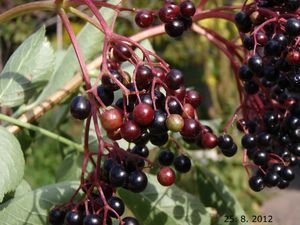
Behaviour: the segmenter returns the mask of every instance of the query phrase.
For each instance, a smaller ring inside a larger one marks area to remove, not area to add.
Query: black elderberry
[[[83,218],[80,212],[76,211],[69,211],[66,215],[65,220],[65,224],[68,225],[82,225],[83,221]]]
[[[246,33],[250,31],[252,27],[252,23],[250,18],[247,14],[243,12],[240,12],[235,15],[235,21],[239,30],[242,32]]]
[[[147,146],[143,145],[136,145],[131,151],[131,153],[133,153],[145,158],[147,158],[149,155],[149,150]]]
[[[256,176],[252,176],[249,180],[249,185],[252,190],[256,192],[258,192],[264,189],[264,185],[265,186],[263,177],[262,177],[258,175],[254,175]]]
[[[139,223],[137,219],[133,217],[126,217],[124,218],[123,219],[124,225],[139,225]]]
[[[169,137],[168,133],[161,133],[163,134],[155,135],[150,135],[150,142],[154,145],[158,146],[162,146],[166,144],[168,142],[169,138]]]
[[[264,184],[265,182],[266,186],[271,187],[277,186],[280,181],[280,177],[278,173],[273,171],[268,171],[265,176],[264,179]]]
[[[266,147],[270,145],[272,138],[272,137],[269,133],[263,132],[259,134],[258,137],[258,144],[262,147]]]
[[[91,111],[91,105],[89,101],[83,96],[77,96],[72,99],[70,107],[70,111],[73,117],[80,120],[84,120],[85,119],[90,115]]]
[[[164,150],[160,152],[158,159],[160,164],[164,166],[169,166],[173,163],[174,159],[174,153],[169,150]]]
[[[109,175],[109,179],[112,184],[118,187],[120,187],[124,185],[127,178],[127,174],[123,167],[122,166],[117,164],[118,165],[113,166],[110,171]]]
[[[234,156],[237,152],[237,145],[233,143],[229,149],[221,149],[222,152],[224,156],[229,157],[230,157]]]
[[[179,172],[184,173],[188,172],[191,168],[191,161],[188,157],[184,155],[179,155],[181,156],[176,157],[174,161],[174,165],[175,169]]]
[[[290,167],[285,167],[280,171],[280,175],[282,179],[289,181],[293,180],[295,178],[295,174],[294,170]]]
[[[49,222],[51,223],[49,224],[56,225],[63,225],[66,213],[64,210],[57,208],[53,208],[55,209],[50,210],[48,217]]]
[[[184,21],[179,19],[174,19],[176,20],[173,20],[165,24],[165,29],[167,34],[172,37],[178,37],[182,35],[185,30],[186,30]]]
[[[101,85],[97,87],[97,92],[98,96],[102,101],[104,104],[104,105],[108,106],[112,104],[114,100],[114,93],[111,91],[106,89]]]
[[[92,214],[85,216],[85,217],[83,221],[83,225],[100,225],[102,224],[102,220],[100,216]]]
[[[243,40],[243,45],[248,51],[249,49],[249,51],[254,49],[254,41],[252,37],[246,36],[245,37]]]
[[[255,136],[251,134],[248,134],[244,135],[242,139],[242,143],[243,147],[249,149],[247,148],[252,148],[256,147],[257,141]]]
[[[140,192],[144,191],[148,183],[148,181],[147,177],[144,172],[140,171],[134,171],[129,174],[129,175],[127,183],[127,188],[133,192],[139,193]]]
[[[239,78],[244,81],[250,80],[253,76],[253,73],[252,73],[247,65],[242,65],[239,70]]]
[[[269,157],[268,158],[268,153],[266,151],[262,150],[258,150],[254,153],[253,158],[253,160],[256,165],[258,165],[262,166],[267,164]]]
[[[248,66],[251,71],[256,74],[260,74],[262,72],[263,68],[263,62],[261,57],[257,55],[255,55],[250,58],[249,58],[248,62]]]
[[[249,95],[253,95],[257,93],[259,91],[259,87],[257,83],[253,80],[248,80],[250,81],[245,82],[244,86],[245,90]]]
[[[300,35],[300,20],[295,18],[291,18],[287,20],[285,28],[288,35],[292,36],[296,36]]]
[[[108,201],[108,205],[120,216],[122,216],[125,210],[125,206],[123,202],[120,198],[116,197],[111,197]],[[117,218],[117,214],[116,216],[112,211],[108,214],[112,217]]]

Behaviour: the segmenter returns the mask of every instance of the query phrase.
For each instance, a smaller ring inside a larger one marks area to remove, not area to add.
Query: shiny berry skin
[[[140,225],[138,221],[138,220],[133,217],[126,217],[121,220],[124,222],[124,225]]]
[[[183,110],[182,117],[185,119],[190,118],[194,118],[195,116],[195,110],[193,106],[191,104],[187,103],[183,105]]]
[[[268,41],[264,49],[264,51],[265,55],[272,56],[279,56],[281,53],[282,49],[280,43],[274,40],[269,40],[271,41]]]
[[[144,103],[141,103],[134,107],[133,113],[134,121],[143,126],[150,124],[153,121],[154,117],[154,112],[153,108],[149,105]]]
[[[268,171],[265,176],[264,179],[264,184],[265,182],[266,186],[271,187],[277,186],[280,181],[280,177],[278,173],[273,171]]]
[[[164,167],[160,169],[157,175],[157,179],[161,185],[166,186],[171,186],[175,181],[176,177],[175,173],[173,169],[169,167]]]
[[[123,118],[119,110],[115,109],[114,107],[103,112],[100,118],[101,122],[102,125],[105,130],[110,131],[116,130],[122,126]]]
[[[147,177],[144,172],[140,171],[134,171],[129,174],[128,181],[127,185],[129,190],[131,190],[133,192],[138,193],[144,191],[148,183],[148,181]]]
[[[120,198],[116,197],[111,197],[108,201],[108,205],[113,209],[114,209],[116,213],[120,216],[122,216],[125,210],[125,206],[123,202]],[[111,211],[110,210],[109,215],[112,217],[117,218],[117,215]]]
[[[253,80],[248,80],[250,81],[245,82],[244,86],[245,90],[247,93],[247,94],[252,95],[256,94],[259,91],[259,87],[257,83]]]
[[[109,181],[115,186],[120,187],[124,185],[127,178],[127,174],[123,167],[122,166],[117,164],[112,167],[109,174]]]
[[[102,218],[101,220],[100,216],[91,214],[86,216],[85,217],[83,221],[83,225],[101,225],[102,223]]]
[[[186,95],[186,89],[184,85],[181,85],[178,89],[174,90],[171,90],[172,95],[174,95],[179,101],[183,101]]]
[[[291,36],[296,36],[300,35],[300,20],[295,18],[291,18],[287,20],[285,27],[286,33]]]
[[[164,166],[169,166],[173,163],[174,159],[174,153],[169,150],[164,150],[160,152],[158,159],[160,164]]]
[[[243,136],[242,139],[242,144],[244,148],[248,149],[256,147],[257,141],[255,136],[251,134],[247,134]]]
[[[250,31],[252,27],[252,23],[250,18],[247,14],[243,12],[240,12],[235,15],[235,21],[239,30],[240,31],[246,33]]]
[[[147,144],[150,138],[150,134],[149,134],[148,130],[142,130],[141,133],[140,137],[138,139],[134,140],[134,143],[137,145],[143,145]]]
[[[102,76],[101,83],[102,81],[102,86],[106,89],[111,91],[115,91],[119,89],[119,87],[115,82],[109,75],[105,74]],[[124,81],[124,79],[122,75],[117,71],[113,70],[114,71],[110,71],[111,75],[117,80],[121,83],[125,82]]]
[[[150,68],[144,65],[140,65],[137,69],[136,74],[136,81],[138,89],[140,90],[148,88],[151,83],[153,76],[152,72]]]
[[[132,153],[140,156],[146,158],[149,156],[149,148],[148,150],[147,146],[143,145],[136,145],[130,152]]]
[[[173,114],[169,115],[166,121],[166,125],[169,130],[173,132],[177,132],[181,131],[184,125],[184,120],[180,115],[176,114]]]
[[[265,151],[263,150],[259,150],[255,152],[253,156],[253,162],[257,165],[262,166],[267,164],[269,157],[268,158],[268,153]]]
[[[48,217],[49,223],[53,225],[63,225],[64,223],[64,219],[66,214],[65,211],[57,208],[53,208],[55,209],[50,210]]]
[[[253,76],[253,74],[247,65],[242,65],[239,70],[239,78],[244,81],[246,81],[250,80]]]
[[[91,105],[90,103],[85,97],[81,96],[77,96],[72,99],[70,107],[70,111],[72,115],[75,119],[83,120],[87,118],[90,115],[91,111]]]
[[[176,157],[173,164],[174,164],[174,166],[176,170],[177,171],[183,173],[187,173],[191,168],[191,161],[188,157],[184,155],[179,155],[181,156]]]
[[[197,108],[200,104],[202,100],[202,99],[198,91],[194,90],[190,90],[186,92],[186,98],[185,96],[186,103],[192,104],[191,105],[195,108]]]
[[[157,135],[159,134],[166,133],[168,129],[166,125],[166,121],[167,117],[166,113],[160,110],[156,110],[154,113],[154,118],[152,122],[148,128],[151,134]]]
[[[131,142],[135,140],[140,137],[141,133],[141,130],[137,123],[133,121],[128,121],[124,123],[123,124],[121,127],[121,135],[126,141]]]
[[[191,17],[195,14],[196,10],[195,5],[194,6],[193,2],[186,0],[187,1],[183,1],[179,6],[180,6],[180,11],[182,16],[187,17]]]
[[[142,10],[140,11],[136,14],[135,21],[138,26],[142,28],[146,28],[150,26],[153,22],[154,18],[151,12],[146,10]]]
[[[278,188],[283,189],[287,188],[289,185],[289,181],[283,180],[285,179],[280,179],[280,180],[277,186]]]
[[[203,147],[209,149],[215,148],[218,144],[218,139],[216,135],[212,133],[206,132],[206,133],[201,135],[202,142],[201,140],[201,142]]]
[[[166,74],[164,70],[165,69],[163,69],[160,67],[154,67],[152,70],[152,72],[153,76],[158,78],[162,80],[163,81],[164,81]]]
[[[97,94],[100,99],[101,99],[104,104],[104,105],[108,106],[112,104],[114,100],[114,93],[111,91],[106,89],[101,85],[97,87]]]
[[[176,17],[178,14],[180,10],[179,6],[178,6],[174,4],[166,4],[166,5],[162,7],[159,11],[159,18],[163,23],[167,23],[172,21],[176,19]]]
[[[177,100],[172,98],[172,99],[169,100],[167,105],[168,107],[169,113],[172,114],[182,114],[182,109],[180,104]]]
[[[200,129],[198,121],[197,121],[194,119],[184,119],[184,125],[180,133],[182,136],[187,137],[196,137],[199,133]]]
[[[268,41],[268,37],[265,33],[261,32],[259,32],[256,34],[256,38],[257,42],[258,43],[262,46],[266,45],[267,41]]]
[[[263,146],[264,147],[269,146],[272,140],[272,136],[268,133],[263,132],[259,134],[258,137],[258,142],[259,146]]]
[[[281,178],[287,181],[291,181],[295,178],[295,174],[294,170],[290,167],[284,167],[280,173]]]
[[[248,62],[248,66],[250,70],[254,73],[258,74],[262,72],[263,68],[263,62],[261,57],[257,55],[255,55],[250,58],[249,58]]]
[[[232,137],[230,135],[224,134],[218,137],[218,146],[222,149],[230,149],[232,147],[233,143]]]
[[[158,146],[162,146],[166,144],[168,142],[169,138],[169,137],[168,133],[161,133],[163,134],[154,135],[150,135],[150,142],[154,145]]]
[[[122,62],[126,61],[131,58],[132,54],[131,55],[130,47],[126,44],[122,43],[118,43],[113,46],[113,55],[116,60],[120,62]]]
[[[181,71],[176,69],[171,69],[173,70],[170,70],[165,79],[165,82],[170,89],[175,90],[179,88],[180,88],[181,84],[182,86],[184,82],[184,75]]]
[[[178,37],[182,35],[185,30],[185,25],[184,21],[179,19],[174,19],[176,20],[173,20],[165,24],[165,30],[168,35],[175,38],[176,37]]]
[[[246,36],[245,37],[243,40],[243,47],[250,51],[251,50],[255,49],[254,48],[254,41],[252,37]]]
[[[249,185],[252,190],[256,192],[258,192],[264,189],[265,183],[264,185],[264,181],[262,177],[258,175],[254,175],[256,176],[252,176],[249,180]]]
[[[237,145],[233,143],[230,147],[231,148],[226,149],[222,149],[221,147],[221,150],[224,156],[229,157],[230,157],[234,156],[237,152]]]
[[[79,212],[75,211],[69,211],[66,215],[65,220],[65,224],[68,225],[82,225],[83,221],[83,217],[82,216]]]

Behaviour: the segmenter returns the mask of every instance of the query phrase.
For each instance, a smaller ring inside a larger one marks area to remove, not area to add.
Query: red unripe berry
[[[154,18],[151,12],[151,11],[146,10],[142,10],[140,11],[136,14],[135,21],[138,26],[142,28],[146,28],[150,26],[153,22]]]
[[[183,1],[180,5],[180,11],[182,15],[182,16],[186,17],[190,17],[194,15],[196,11],[195,5],[191,1],[187,0],[185,1]]]
[[[183,110],[182,117],[185,119],[190,118],[194,118],[195,116],[195,111],[194,107],[190,104],[189,103],[185,103],[183,106]]]
[[[167,23],[173,21],[179,13],[180,9],[179,6],[178,6],[174,4],[167,4],[159,10],[159,16],[160,20],[164,23]]]
[[[163,82],[166,76],[166,72],[160,67],[154,67],[152,70],[152,75],[153,73],[154,77],[156,77],[162,80]]]
[[[127,61],[130,57],[131,59],[131,54],[130,47],[126,44],[122,43],[118,43],[113,46],[113,55],[115,59],[116,60],[120,62],[122,62]]]
[[[144,65],[140,65],[136,70],[136,83],[139,90],[148,88],[149,84],[150,85],[153,78],[153,76],[152,72],[150,68]]]
[[[178,89],[174,90],[171,90],[172,95],[174,95],[181,101],[183,101],[184,97],[185,99],[186,93],[186,89],[184,85],[181,85]]]
[[[141,130],[137,123],[133,121],[126,121],[121,127],[121,135],[126,141],[131,142],[135,140],[140,137],[141,133]]]
[[[110,139],[116,141],[116,140],[120,140],[122,137],[120,131],[120,129],[116,130],[109,131],[108,129],[107,134],[107,135],[109,138]]]
[[[300,52],[298,51],[292,51],[287,54],[287,59],[288,63],[292,65],[295,64],[300,64]]]
[[[198,121],[197,121],[194,119],[184,119],[184,125],[180,133],[183,137],[195,137],[199,134],[200,128]]]
[[[134,121],[138,123],[139,124],[144,126],[149,124],[153,121],[154,115],[154,111],[152,107],[148,104],[142,103],[140,103],[134,108],[133,113]]]
[[[169,167],[163,167],[165,168],[161,168],[157,175],[157,178],[160,184],[164,186],[171,186],[175,181],[176,177],[175,173],[173,169]]]
[[[119,110],[118,110],[114,108],[106,110],[103,114],[102,114],[100,118],[101,122],[102,125],[105,130],[110,131],[116,130],[122,126],[123,119],[122,115]]]
[[[258,43],[263,46],[265,46],[268,40],[268,38],[266,34],[262,32],[258,32],[256,35],[256,37],[257,43]]]
[[[215,134],[207,132],[208,133],[203,134],[201,138],[202,138],[202,146],[205,148],[211,149],[216,147],[218,143],[217,140],[217,136]]]
[[[195,108],[199,106],[202,100],[202,99],[198,91],[192,90],[190,90],[186,92],[186,98],[185,96],[186,103],[189,103],[190,104]]]

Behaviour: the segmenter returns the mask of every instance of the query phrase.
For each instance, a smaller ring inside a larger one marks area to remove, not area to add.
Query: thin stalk
[[[83,146],[68,139],[50,131],[40,127],[33,125],[32,124],[20,121],[19,120],[8,116],[4,114],[0,114],[0,120],[6,121],[6,122],[14,124],[20,127],[21,127],[38,132],[45,136],[46,136],[57,141],[74,148],[75,149],[79,151],[83,151]]]

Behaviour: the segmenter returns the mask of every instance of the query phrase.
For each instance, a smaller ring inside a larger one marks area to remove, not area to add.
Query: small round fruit
[[[233,143],[230,148],[226,149],[221,149],[222,152],[224,156],[229,157],[230,157],[234,156],[237,152],[237,145]]]
[[[210,149],[215,148],[218,144],[218,139],[216,135],[212,133],[206,132],[208,133],[206,133],[202,135],[201,136],[202,142],[202,146],[205,148]]]
[[[113,46],[113,55],[116,60],[120,62],[122,62],[126,61],[131,58],[131,54],[130,47],[126,44],[122,43],[118,43]]]
[[[122,225],[139,225],[139,224],[138,220],[133,217],[126,217],[121,220],[125,223]]]
[[[146,28],[150,26],[153,22],[154,18],[151,12],[151,11],[146,10],[142,10],[140,11],[136,14],[135,21],[138,26],[142,28]]]
[[[123,201],[120,198],[116,197],[112,196],[114,197],[111,197],[108,201],[108,205],[120,216],[122,216],[125,210],[125,206]],[[117,218],[117,214],[116,216],[112,211],[108,214],[112,217]]]
[[[295,18],[291,18],[287,20],[285,28],[287,34],[291,36],[296,36],[300,35],[300,20]]]
[[[83,217],[82,216],[79,212],[75,211],[69,211],[66,215],[65,220],[65,224],[68,225],[82,225],[83,221]]]
[[[184,82],[184,75],[181,71],[176,69],[171,69],[173,70],[170,70],[165,79],[165,82],[170,89],[175,90],[179,88],[180,88],[181,84],[182,86]]]
[[[230,149],[232,146],[233,145],[233,141],[231,136],[227,134],[224,134],[218,137],[218,146],[222,149]]]
[[[173,98],[169,100],[168,99],[167,106],[170,114],[182,114],[183,111],[180,104],[176,99]]]
[[[154,117],[154,111],[152,107],[149,104],[141,103],[136,106],[135,107],[133,111],[133,115],[135,122],[143,126],[145,126],[149,124],[153,121]]]
[[[140,65],[136,70],[136,83],[139,90],[146,89],[148,88],[151,83],[153,79],[153,75],[151,70],[148,66],[144,65]]]
[[[130,152],[132,153],[140,156],[146,158],[149,156],[149,150],[147,146],[143,145],[136,145]]]
[[[265,150],[259,150],[255,152],[253,156],[253,160],[256,165],[262,166],[267,164],[268,162],[269,157],[268,154]]]
[[[133,192],[138,193],[144,191],[148,183],[148,181],[147,177],[144,172],[140,171],[134,171],[129,174],[128,181],[128,189],[132,191]]]
[[[152,122],[148,128],[150,132],[150,134],[154,134],[156,135],[166,133],[168,129],[166,125],[166,121],[167,117],[166,113],[160,110],[156,110],[154,113],[154,118]]]
[[[250,70],[254,73],[259,74],[262,72],[263,68],[263,62],[261,57],[257,55],[255,55],[250,58],[249,58],[248,62],[248,66]]]
[[[53,208],[55,209],[50,210],[48,217],[48,219],[50,223],[50,224],[55,225],[63,225],[65,217],[66,214],[64,210],[57,208]]]
[[[176,170],[177,171],[183,173],[187,173],[191,168],[191,161],[188,157],[184,155],[179,155],[181,156],[176,157],[174,161],[174,166]]]
[[[255,136],[251,134],[247,134],[243,136],[242,139],[242,144],[244,148],[249,149],[256,147],[257,143],[257,140]]]
[[[126,141],[131,142],[132,142],[140,137],[141,133],[141,130],[137,123],[133,121],[126,121],[121,127],[121,135]]]
[[[158,159],[160,164],[164,166],[169,166],[173,163],[174,159],[174,153],[169,150],[164,150],[160,152]]]
[[[109,131],[113,131],[118,129],[122,126],[123,118],[119,110],[115,109],[116,108],[112,108],[103,112],[103,113],[100,118],[101,122],[102,125],[105,130]]]
[[[173,169],[169,167],[164,167],[160,169],[157,175],[157,178],[160,184],[164,186],[171,186],[175,181],[176,177],[175,173]]]
[[[253,191],[258,192],[262,190],[263,190],[264,186],[265,186],[263,178],[261,176],[255,175],[256,176],[252,176],[249,180],[249,185],[250,187]]]
[[[90,103],[85,97],[81,96],[77,96],[72,99],[70,107],[70,111],[72,115],[75,119],[83,120],[87,118],[90,115],[91,111],[91,105]]]
[[[173,114],[169,115],[166,121],[166,124],[169,130],[174,132],[178,132],[181,131],[184,125],[184,120],[180,115],[176,114]]]
[[[264,179],[264,183],[265,181],[266,186],[271,187],[277,186],[280,181],[280,177],[278,173],[273,171],[268,171],[265,176]]]
[[[155,135],[150,135],[150,142],[154,145],[158,146],[162,146],[166,144],[168,142],[169,138],[169,137],[168,133],[161,133],[163,134]]]
[[[122,166],[117,164],[118,165],[113,166],[110,171],[109,176],[109,180],[114,186],[118,187],[122,187],[125,183],[127,178],[127,174],[123,167]]]
[[[183,106],[183,110],[182,117],[185,119],[190,118],[194,118],[195,116],[195,111],[194,107],[190,104],[189,103],[185,103]]]
[[[187,137],[196,137],[199,133],[200,129],[198,121],[194,119],[184,119],[184,125],[180,133],[182,136]]]
[[[195,14],[196,10],[196,8],[192,1],[187,0],[185,1],[183,1],[180,5],[180,11],[182,16],[187,17],[191,17]]]
[[[192,104],[191,105],[195,108],[197,108],[200,104],[202,100],[202,99],[198,91],[194,90],[190,90],[186,92],[186,98],[185,96],[186,103]]]
[[[182,35],[185,30],[185,25],[183,21],[179,19],[175,19],[165,24],[165,30],[168,35],[172,37],[178,37]]]
[[[176,17],[178,14],[180,10],[179,6],[178,6],[174,4],[166,4],[166,5],[162,7],[159,11],[159,18],[163,23],[167,23],[172,21],[176,19]]]
[[[106,106],[108,106],[112,104],[114,100],[114,93],[111,91],[106,89],[101,85],[100,84],[97,88],[97,94],[98,96],[104,104]]]
[[[100,225],[102,224],[102,220],[101,220],[100,216],[91,214],[86,216],[85,217],[83,221],[83,225]]]

